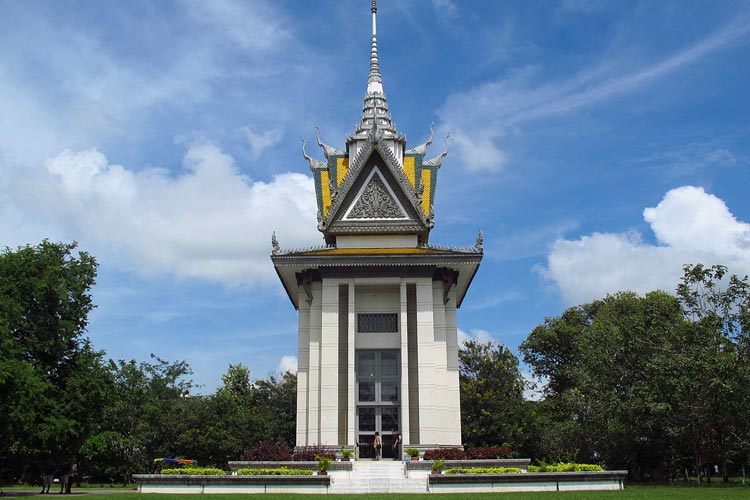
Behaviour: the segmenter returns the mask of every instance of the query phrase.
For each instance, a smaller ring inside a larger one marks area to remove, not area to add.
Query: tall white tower
[[[461,446],[461,433],[456,309],[460,306],[482,258],[482,233],[473,247],[457,248],[430,245],[428,241],[433,224],[433,208],[438,172],[448,149],[425,161],[425,153],[432,140],[409,150],[391,119],[379,67],[376,25],[377,6],[373,0],[370,66],[361,119],[353,134],[346,139],[345,152],[317,141],[327,161],[316,160],[303,151],[313,173],[318,205],[318,228],[324,234],[325,246],[300,250],[281,250],[274,236],[272,262],[294,306],[299,312],[297,415],[297,446],[313,445],[359,447],[360,459],[374,456],[372,445],[376,431],[383,436],[384,454],[387,458],[393,433],[402,434],[404,446],[426,448]]]

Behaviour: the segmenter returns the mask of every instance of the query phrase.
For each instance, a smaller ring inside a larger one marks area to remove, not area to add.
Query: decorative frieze
[[[406,217],[403,211],[392,197],[380,176],[376,174],[372,177],[359,198],[348,214],[346,219],[402,219]]]

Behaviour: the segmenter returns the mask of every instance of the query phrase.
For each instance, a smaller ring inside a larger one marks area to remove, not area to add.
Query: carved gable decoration
[[[345,220],[353,220],[376,219],[380,220],[389,219],[403,220],[408,218],[404,209],[389,186],[385,182],[378,168],[376,166],[371,172],[369,177],[364,184],[351,207],[346,213],[343,218]]]

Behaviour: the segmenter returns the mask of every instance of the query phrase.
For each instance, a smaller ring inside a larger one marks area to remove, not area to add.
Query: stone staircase
[[[403,462],[386,460],[384,461],[355,461],[351,472],[346,474],[340,474],[333,475],[329,493],[336,494],[369,493],[427,493],[427,477],[406,477],[406,470]]]

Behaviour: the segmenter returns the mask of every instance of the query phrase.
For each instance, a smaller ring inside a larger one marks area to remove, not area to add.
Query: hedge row
[[[335,459],[335,453],[330,452],[329,449],[322,446],[310,446],[297,448],[293,454],[289,452],[287,448],[277,443],[261,443],[251,448],[246,450],[243,459],[250,461],[287,461],[291,460],[298,461],[315,461],[317,456],[324,456],[332,460]]]
[[[535,466],[531,465],[527,467],[528,472],[577,472],[600,471],[604,470],[601,466],[593,464],[562,463],[561,463],[555,464],[547,464],[539,466]]]
[[[237,475],[271,475],[294,476],[312,475],[314,471],[298,469],[289,469],[285,467],[280,468],[260,469],[243,468],[237,471]]]
[[[452,468],[445,471],[446,474],[486,474],[509,473],[520,473],[523,471],[519,468],[511,467],[493,467],[489,468]]]
[[[217,468],[213,468],[205,467],[207,468],[195,467],[189,467],[185,468],[176,468],[162,469],[161,474],[176,475],[226,475],[225,471]]]
[[[467,451],[459,448],[450,448],[434,449],[425,451],[424,456],[424,460],[435,460],[439,459],[450,460],[481,459],[506,459],[512,457],[512,450],[507,444],[501,446],[472,448]]]

